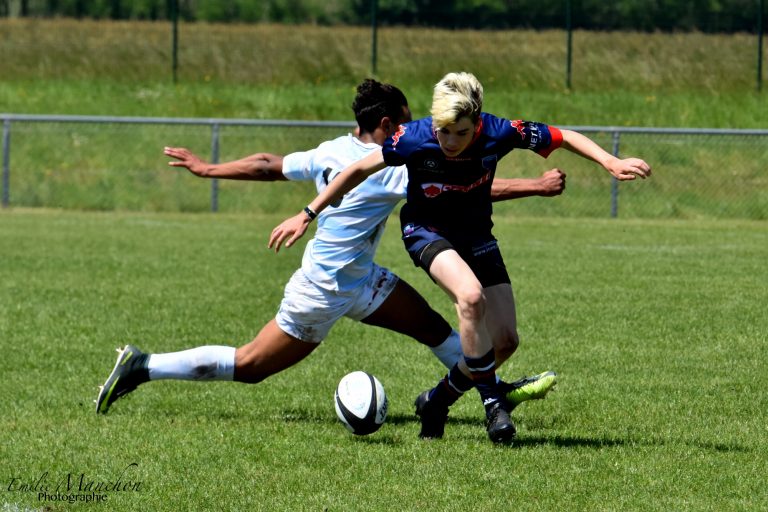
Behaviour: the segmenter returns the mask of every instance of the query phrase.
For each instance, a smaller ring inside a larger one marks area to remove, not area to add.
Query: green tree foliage
[[[371,13],[376,5],[376,21],[382,25],[426,26],[454,28],[486,28],[493,29],[526,28],[544,29],[565,27],[567,6],[570,1],[573,28],[597,30],[675,31],[734,32],[739,31],[754,32],[757,27],[759,0],[753,0],[619,0],[607,2],[603,0],[0,0],[0,15],[9,16],[87,17],[101,19],[168,19],[177,5],[180,18],[187,21],[223,22],[257,22],[368,25],[371,21]]]

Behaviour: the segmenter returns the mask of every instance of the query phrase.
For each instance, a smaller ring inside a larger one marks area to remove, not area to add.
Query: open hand
[[[286,249],[294,244],[293,243],[303,236],[306,231],[308,226],[311,221],[305,213],[302,212],[297,215],[286,220],[273,229],[268,242],[268,248],[274,248],[275,252],[278,252],[284,240]]]
[[[206,175],[208,164],[186,148],[165,147],[163,151],[165,155],[176,159],[178,161],[172,161],[167,165],[174,167],[184,167],[190,171],[191,173],[204,178]]]
[[[607,167],[608,171],[617,179],[621,181],[634,180],[638,177],[645,179],[651,175],[651,167],[643,159],[635,158],[617,159],[611,161]]]

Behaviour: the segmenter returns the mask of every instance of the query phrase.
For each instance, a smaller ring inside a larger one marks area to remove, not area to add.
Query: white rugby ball
[[[355,371],[344,376],[340,381],[336,389],[334,398],[336,415],[349,431],[356,435],[366,435],[376,432],[385,421],[388,409],[388,400],[384,389],[380,381],[374,376],[363,371]]]

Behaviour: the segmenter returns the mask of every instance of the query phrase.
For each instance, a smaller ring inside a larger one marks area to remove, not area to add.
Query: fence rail
[[[352,129],[356,125],[350,122],[334,121],[303,121],[279,119],[266,120],[262,119],[188,118],[156,117],[75,116],[71,115],[40,115],[0,113],[2,124],[2,207],[6,208],[11,205],[11,172],[12,134],[15,126],[27,123],[136,125],[153,126],[187,126],[208,127],[210,134],[211,161],[216,164],[219,160],[222,146],[222,129],[229,127],[283,129]],[[652,137],[657,147],[676,137],[674,150],[661,151],[654,161],[655,168],[664,162],[664,155],[692,152],[697,148],[713,146],[712,137],[727,141],[724,147],[733,146],[732,141],[754,138],[758,141],[756,145],[735,153],[744,158],[744,163],[727,164],[736,167],[755,167],[755,174],[764,175],[768,152],[768,129],[655,128],[650,127],[596,126],[559,126],[585,133],[602,134],[606,143],[610,144],[612,153],[618,156],[624,140],[630,136]],[[619,209],[619,188],[617,180],[612,180],[610,196],[610,216],[617,217]],[[212,179],[210,191],[210,211],[219,211],[219,180]],[[712,156],[691,157],[689,166],[695,171]],[[766,202],[756,205],[757,214],[748,216],[767,219]],[[679,137],[693,137],[700,140],[692,144],[681,141]],[[708,162],[714,167],[725,167],[726,163]],[[723,155],[723,162],[733,159]],[[757,179],[758,187],[765,183]],[[755,184],[747,186],[754,190]],[[315,144],[321,142],[322,138],[316,140]],[[725,181],[733,177],[724,177]],[[692,187],[698,186],[694,181]]]
[[[11,141],[11,122],[84,123],[134,124],[151,125],[184,125],[209,126],[211,130],[211,163],[218,163],[219,159],[220,137],[220,126],[284,127],[339,128],[351,128],[356,125],[350,122],[320,121],[267,120],[245,119],[189,118],[145,117],[109,116],[55,115],[8,114],[0,114],[3,123],[2,148],[2,207],[7,208],[10,204],[10,163]],[[212,179],[211,184],[211,211],[218,212],[218,179]]]

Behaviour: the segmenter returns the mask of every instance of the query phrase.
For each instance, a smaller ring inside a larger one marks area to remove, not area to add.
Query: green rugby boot
[[[507,383],[500,383],[501,388],[505,395],[509,404],[510,410],[514,408],[523,402],[536,399],[543,399],[555,386],[557,382],[557,374],[552,371],[548,371],[529,377],[524,377],[516,381]]]

